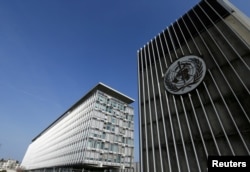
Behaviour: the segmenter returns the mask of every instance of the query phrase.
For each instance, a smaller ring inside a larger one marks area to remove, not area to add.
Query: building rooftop
[[[89,91],[83,98],[89,94],[91,94],[97,90],[103,91],[104,92],[110,95],[111,96],[116,98],[128,104],[130,104],[134,102],[135,100],[131,98],[116,90],[100,82],[97,85]]]

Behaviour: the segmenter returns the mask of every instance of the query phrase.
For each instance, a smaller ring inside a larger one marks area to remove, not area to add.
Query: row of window
[[[122,155],[116,154],[102,153],[104,154],[97,153],[99,152],[86,151],[85,154],[85,159],[89,160],[98,161],[107,162],[120,163],[124,163],[129,164],[127,163],[133,162],[133,158],[131,157],[123,157]]]
[[[131,146],[133,146],[133,137],[124,137],[120,135],[117,135],[113,133],[108,133],[96,130],[92,130],[94,129],[90,130],[89,136],[92,137],[103,139],[105,139],[105,141],[114,142],[120,143],[127,144]],[[130,132],[132,136],[133,136],[133,132]]]
[[[91,148],[103,150],[110,151],[116,153],[125,154],[129,156],[132,155],[133,147],[125,147],[116,143],[111,143],[99,141],[100,140],[89,139],[88,142],[88,146],[86,147]]]
[[[107,105],[108,104],[103,104],[96,102],[95,105],[95,109],[100,111],[105,112],[109,114],[111,114],[117,117],[131,121],[133,121],[133,111],[129,113],[127,112],[128,113],[121,111],[117,110],[113,108],[112,107]]]
[[[112,124],[114,125],[118,125],[122,127],[133,129],[134,129],[134,127],[133,116],[131,115],[125,115],[124,113],[124,118],[120,118],[116,116],[112,115],[107,115],[107,116],[104,114],[98,111],[95,111],[93,115],[94,115],[94,119],[99,119],[94,121],[96,122],[92,124],[95,126],[97,127],[95,128],[102,128],[103,126],[102,122],[107,122]],[[128,121],[128,119],[129,119],[131,120]],[[123,120],[126,119],[127,119],[127,120]]]
[[[132,123],[122,123],[126,125],[123,126],[119,125],[114,125],[113,123],[107,122],[109,123],[105,123],[102,121],[96,120],[92,120],[91,125],[92,128],[96,128],[96,130],[106,130],[114,133],[123,135],[125,134],[132,133],[133,132],[133,128],[132,129],[131,127],[133,127],[133,125]],[[133,135],[129,134],[129,137],[133,137],[131,136]],[[125,128],[129,128],[130,127],[130,128],[130,130]]]
[[[114,98],[111,98],[107,96],[103,93],[99,91],[97,96],[97,100],[101,103],[105,104],[109,104],[111,107],[116,108],[120,110],[125,111],[125,110],[127,106],[123,103],[120,101]]]
[[[124,121],[123,119],[120,119],[114,116],[108,116],[107,119],[108,122],[113,124],[129,128],[132,128],[133,130],[134,124],[133,126],[133,122],[132,120],[128,121]],[[129,118],[132,119],[134,118],[132,117],[134,116],[128,115],[126,116],[126,120],[128,116],[131,117],[133,118]]]

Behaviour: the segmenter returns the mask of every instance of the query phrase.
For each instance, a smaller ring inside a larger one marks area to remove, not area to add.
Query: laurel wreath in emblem
[[[205,68],[205,63],[201,58],[194,56],[185,56],[172,64],[167,71],[165,75],[164,82],[166,90],[174,94],[183,94],[192,90],[200,83],[203,78],[205,74],[206,66]]]

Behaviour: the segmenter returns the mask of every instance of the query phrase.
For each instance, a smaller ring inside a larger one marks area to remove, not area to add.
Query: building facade
[[[195,6],[154,38],[138,51],[138,78],[139,100],[140,142],[140,150],[141,172],[194,172],[207,171],[207,159],[209,155],[250,155],[250,108],[249,104],[250,100],[250,82],[249,78],[250,72],[250,24],[249,19],[230,3],[226,0],[203,0]]]
[[[133,166],[134,150],[134,124],[133,120],[134,116],[134,110],[130,105],[134,100],[123,94],[101,83],[100,83],[92,89],[83,97],[36,137],[32,141],[28,148],[21,165],[27,170],[48,169],[64,169],[96,170],[109,170],[118,171],[124,169],[128,169]]]

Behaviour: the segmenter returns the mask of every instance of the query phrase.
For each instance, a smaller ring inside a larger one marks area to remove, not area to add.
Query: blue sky
[[[135,111],[135,124],[138,124],[137,60],[137,50],[165,28],[194,6],[200,0],[184,0],[180,1],[160,0],[156,1],[142,0],[48,0],[0,0],[0,7],[0,111],[0,158],[9,158],[21,161],[31,140],[99,82],[103,83],[135,99],[134,107]],[[250,16],[250,1],[244,0],[231,0],[235,5]],[[135,126],[135,160],[139,160],[138,135],[138,125]]]

